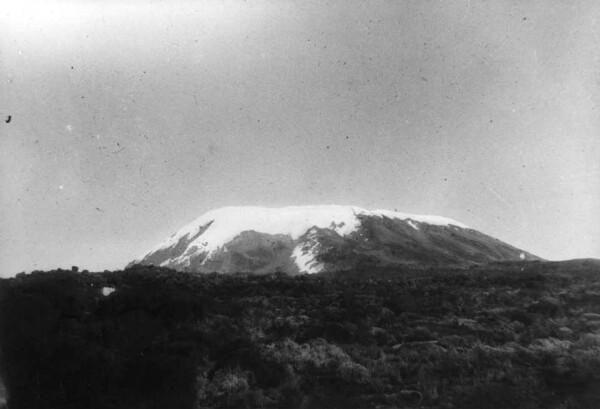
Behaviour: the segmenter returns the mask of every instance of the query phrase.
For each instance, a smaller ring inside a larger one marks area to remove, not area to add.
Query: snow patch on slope
[[[430,225],[445,226],[457,226],[463,228],[469,228],[466,225],[455,220],[448,218],[439,216],[429,215],[415,215],[393,211],[381,209],[379,210],[368,211],[365,213],[377,216],[391,218],[389,219],[412,220],[421,223],[425,223]]]
[[[295,247],[292,253],[292,257],[298,267],[300,272],[305,273],[312,274],[320,272],[324,269],[324,266],[320,264],[316,261],[316,256],[321,246],[317,239],[314,231],[312,231],[306,242]]]
[[[419,230],[419,228],[412,220],[408,220],[407,223],[408,224],[414,229],[417,230]]]

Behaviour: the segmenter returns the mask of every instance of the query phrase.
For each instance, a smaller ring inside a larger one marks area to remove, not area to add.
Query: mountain
[[[405,265],[422,266],[459,266],[496,261],[535,260],[540,258],[477,231],[457,221],[439,216],[412,215],[388,210],[368,210],[353,206],[326,205],[322,206],[298,206],[279,208],[247,207],[227,207],[207,212],[138,259],[131,262],[130,266],[135,264],[165,266],[181,271],[231,273],[236,272],[267,273],[279,271],[291,274],[349,270],[357,267]]]

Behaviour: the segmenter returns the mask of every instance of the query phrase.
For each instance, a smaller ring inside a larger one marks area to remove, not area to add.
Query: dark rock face
[[[329,236],[323,239],[325,249],[320,258],[333,267],[337,264],[345,264],[349,269],[365,263],[382,266],[400,264],[429,265],[459,265],[497,261],[535,260],[539,258],[477,231],[453,226],[442,226],[421,224],[418,231],[404,221],[385,218],[362,217],[360,232],[347,238]]]
[[[537,257],[456,222],[425,222],[420,219],[401,218],[381,214],[356,213],[354,222],[357,227],[350,231],[341,231],[345,223],[332,220],[328,227],[313,226],[297,237],[286,233],[267,233],[240,228],[235,236],[216,246],[209,241],[215,236],[215,230],[209,232],[218,216],[197,228],[188,226],[168,242],[130,264],[158,265],[188,272],[212,272],[227,273],[242,272],[259,274],[281,272],[292,275],[325,271],[342,271],[363,267],[382,267],[400,265],[423,266],[461,266],[498,261],[539,260]],[[297,222],[306,223],[305,219]]]
[[[299,273],[292,259],[292,253],[294,246],[294,240],[285,235],[271,235],[249,231],[245,231],[231,241],[225,248],[217,250],[207,261],[205,257],[198,257],[192,258],[189,266],[185,267],[185,271],[204,272],[249,272],[261,274],[280,271],[292,274]]]

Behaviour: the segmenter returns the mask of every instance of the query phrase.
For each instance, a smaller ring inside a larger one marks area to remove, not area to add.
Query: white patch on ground
[[[210,259],[212,254],[244,231],[254,231],[260,233],[275,235],[286,235],[295,240],[306,233],[310,228],[315,227],[326,229],[332,229],[342,236],[355,232],[360,226],[360,215],[368,216],[383,217],[394,219],[407,220],[412,227],[418,230],[414,222],[433,225],[467,227],[463,224],[454,220],[438,216],[424,216],[407,214],[388,210],[378,210],[370,211],[356,206],[323,205],[319,206],[295,206],[280,208],[250,207],[227,207],[209,211],[181,229],[166,240],[135,261],[138,262],[147,256],[161,250],[170,248],[178,243],[180,239],[186,236],[193,237],[200,231],[210,224],[203,233],[193,241],[189,243],[187,249],[177,258],[170,261],[176,264],[189,264],[190,257],[205,253],[204,262]]]
[[[519,256],[519,257],[521,260],[525,260],[525,253],[521,252]]]
[[[114,287],[103,287],[101,290],[103,296],[107,296],[116,291]]]

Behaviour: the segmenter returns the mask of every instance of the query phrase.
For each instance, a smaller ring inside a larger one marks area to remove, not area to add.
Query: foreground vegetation
[[[496,264],[464,270],[372,270],[310,276],[234,276],[184,274],[161,268],[135,267],[124,271],[97,273],[63,271],[38,272],[0,281],[0,371],[9,395],[9,408],[63,408],[333,407],[542,408],[600,408],[600,264],[593,260],[558,263],[539,262]]]

